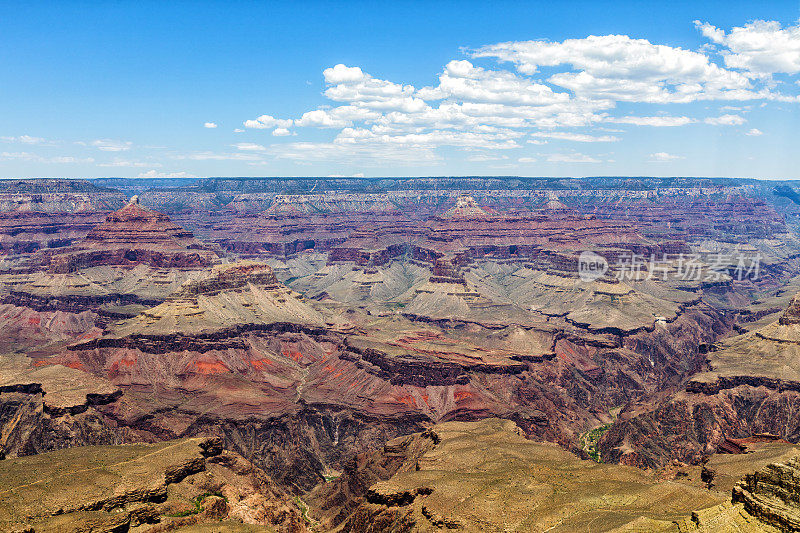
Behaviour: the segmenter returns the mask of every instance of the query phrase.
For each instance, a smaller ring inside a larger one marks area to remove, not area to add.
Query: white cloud
[[[160,178],[164,179],[177,178],[198,178],[198,176],[185,172],[159,172],[155,170],[150,170],[140,174],[136,178]]]
[[[353,158],[370,165],[382,159],[399,160],[404,152],[413,161],[433,165],[442,159],[436,150],[446,147],[482,153],[462,156],[470,162],[489,161],[492,152],[519,147],[524,137],[529,144],[545,144],[547,139],[580,142],[615,142],[621,140],[601,125],[621,124],[657,127],[677,127],[700,122],[718,125],[742,125],[746,120],[740,116],[749,106],[728,106],[720,112],[738,112],[709,118],[689,116],[689,111],[667,115],[654,108],[639,116],[642,106],[627,105],[625,113],[614,112],[619,103],[678,104],[702,101],[793,100],[797,98],[774,92],[777,85],[726,64],[715,54],[716,45],[708,44],[695,51],[620,35],[604,35],[560,41],[526,41],[499,43],[468,52],[471,58],[494,59],[494,66],[465,59],[447,61],[439,74],[438,83],[420,88],[400,81],[376,78],[358,67],[338,64],[323,71],[327,104],[281,120],[267,114],[244,122],[246,128],[269,129],[274,136],[305,134],[304,128],[335,130],[326,142],[262,143],[244,143],[236,149],[263,158],[283,158],[305,163],[309,161],[353,162]],[[554,162],[599,162],[598,157],[569,154],[553,154]],[[731,36],[709,26],[700,30],[716,42]],[[209,154],[204,157],[228,157],[232,154]],[[582,134],[570,131],[581,127]]]
[[[548,162],[567,163],[599,163],[602,161],[591,156],[579,153],[556,153],[554,154],[548,154],[546,158]]]
[[[715,125],[727,125],[725,126],[739,125],[743,124],[747,122],[745,118],[738,115],[726,114],[718,117],[710,117],[705,119],[704,122],[708,124]]]
[[[49,157],[29,152],[0,152],[0,160],[15,160],[42,163],[92,163],[96,160],[90,157],[82,158],[78,158],[71,156],[55,156]]]
[[[610,117],[606,119],[607,122],[636,125],[641,126],[668,127],[673,127],[682,126],[696,122],[696,119],[684,116],[625,116],[621,117]]]
[[[260,115],[257,119],[251,120],[247,120],[243,123],[246,128],[263,129],[270,129],[276,127],[282,127],[287,128],[292,126],[294,120],[288,119],[277,119],[269,115]]]
[[[534,137],[581,142],[615,142],[620,140],[620,138],[615,136],[605,135],[597,136],[567,132],[535,132],[530,134],[533,138]]]
[[[779,22],[756,20],[739,27],[734,27],[728,33],[707,23],[695,21],[695,25],[701,30],[702,34],[713,42],[726,47],[722,52],[725,64],[728,68],[743,69],[757,77],[768,77],[776,73],[784,73],[795,74],[800,73],[800,24],[783,28]]]
[[[205,122],[204,124],[204,128],[208,128],[210,129],[217,128],[218,126],[216,123],[212,122]]]
[[[469,162],[483,162],[496,161],[508,159],[508,156],[504,155],[486,154],[474,154],[467,157],[466,160]]]
[[[446,98],[454,98],[464,101],[518,105],[543,105],[569,101],[570,97],[567,93],[556,93],[550,87],[518,76],[508,71],[493,71],[473,66],[469,61],[455,60],[448,63],[439,78],[440,84],[436,88],[425,87],[417,93],[423,100],[440,100]]]
[[[26,144],[41,144],[50,143],[45,139],[40,137],[36,137],[27,135],[22,135],[20,136],[4,136],[0,137],[0,141],[1,140],[8,142],[14,142]]]
[[[246,143],[239,143],[232,145],[240,150],[247,151],[265,151],[267,147],[254,143],[244,142]]]
[[[756,128],[751,128],[746,134],[746,135],[751,136],[759,136],[763,135],[763,132],[760,130]]]
[[[366,76],[359,67],[348,67],[342,64],[338,64],[333,67],[325,69],[323,73],[326,83],[331,84],[352,83],[361,81],[367,78],[367,74]]]
[[[135,168],[158,167],[163,166],[159,163],[149,163],[136,161],[122,160],[117,160],[110,162],[105,162],[97,163],[97,167],[116,167]]]
[[[528,157],[522,157],[517,159],[517,161],[524,164],[537,162],[536,161],[538,160],[536,158]]]
[[[490,57],[514,63],[519,72],[530,75],[539,73],[542,68],[569,66],[571,70],[555,73],[546,80],[550,83],[567,89],[580,97],[621,101],[663,103],[721,99],[744,100],[763,96],[753,91],[751,81],[740,73],[722,68],[715,64],[703,53],[670,46],[653,44],[644,39],[633,39],[626,35],[605,35],[555,42],[540,40],[501,43],[480,48],[472,53],[474,57]]]
[[[172,156],[173,159],[180,160],[206,161],[211,160],[216,160],[223,161],[227,160],[238,161],[251,161],[263,159],[261,155],[257,153],[219,153],[207,151],[184,154],[179,154]],[[253,143],[244,143],[248,145]],[[258,151],[258,149],[253,150]]]
[[[232,131],[234,131],[234,133],[243,133],[245,130],[241,128],[236,128]]]
[[[129,141],[123,141],[107,139],[99,139],[89,143],[96,148],[102,151],[109,151],[113,152],[126,151],[130,149],[133,143]]]
[[[347,127],[353,125],[354,121],[362,121],[379,118],[381,114],[371,110],[354,106],[342,106],[331,109],[319,109],[307,112],[302,115],[300,119],[296,120],[295,124],[300,127],[336,128],[338,129]]]
[[[650,154],[649,158],[651,162],[668,162],[685,158],[682,156],[666,153],[668,152],[658,152],[656,153]]]
[[[363,72],[357,67],[350,67],[340,64],[324,71],[326,83],[330,85],[324,92],[325,96],[334,101],[352,103],[359,107],[370,109],[395,110],[412,113],[424,109],[426,105],[421,99],[414,97],[415,89],[412,85],[397,84],[386,80],[377,79]]]

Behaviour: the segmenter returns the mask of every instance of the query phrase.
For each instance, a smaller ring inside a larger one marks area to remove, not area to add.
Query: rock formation
[[[776,527],[782,531],[800,531],[800,457],[796,457],[784,463],[773,463],[754,473],[748,475],[733,488],[733,503],[742,503],[746,511],[766,523]]]
[[[6,531],[126,531],[133,529],[154,533],[209,523],[214,524],[216,531],[239,531],[242,524],[273,528],[277,531],[291,533],[309,531],[301,511],[286,493],[263,472],[237,454],[224,450],[220,439],[196,438],[145,445],[80,447],[21,458],[5,459],[0,470],[3,490],[0,500],[0,527]]]
[[[372,531],[430,531],[440,529],[455,529],[469,531],[545,530],[563,527],[573,531],[597,526],[602,530],[630,530],[667,531],[680,519],[695,509],[720,503],[722,496],[675,481],[658,482],[652,475],[633,468],[582,461],[552,445],[531,442],[523,438],[514,423],[493,419],[473,423],[451,422],[437,425],[425,432],[393,440],[369,457],[360,457],[349,464],[343,475],[332,483],[319,487],[308,499],[323,526],[351,532]]]
[[[54,273],[72,272],[77,269],[100,265],[134,265],[144,263],[156,267],[184,267],[195,268],[210,265],[217,255],[206,249],[187,231],[172,223],[167,215],[139,206],[138,197],[134,196],[127,205],[107,216],[105,221],[90,232],[83,241],[73,247],[62,248],[56,253],[45,254],[44,261]]]
[[[795,442],[800,438],[800,421],[794,413],[795,406],[800,405],[800,367],[797,360],[800,347],[800,323],[796,320],[797,301],[793,298],[787,309],[775,322],[717,344],[707,354],[706,370],[693,375],[685,384],[684,388],[643,413],[623,413],[618,423],[610,429],[600,443],[606,456],[612,460],[645,466],[656,466],[669,457],[677,457],[683,460],[698,461],[731,438],[744,438],[759,434],[769,434]]]
[[[470,439],[492,443],[487,455],[532,471],[539,467],[590,495],[577,501],[551,498],[581,524],[583,509],[596,510],[602,494],[546,462],[553,457],[593,479],[632,484],[681,507],[655,517],[635,505],[603,515],[610,525],[653,530],[687,510],[663,490],[674,481],[701,491],[731,491],[735,461],[784,460],[785,447],[800,440],[797,303],[779,316],[798,287],[800,244],[788,205],[767,197],[760,183],[705,180],[469,178],[352,180],[214,179],[195,183],[103,181],[143,195],[95,224],[119,192],[89,190],[57,191],[35,203],[37,191],[21,192],[14,212],[0,213],[0,243],[5,254],[0,271],[0,353],[0,393],[0,443],[9,459],[68,447],[216,436],[295,496],[314,488],[321,519],[357,530],[372,519],[397,526],[491,523],[425,481],[447,488],[458,481],[459,464],[474,476],[505,476],[505,471],[482,472],[469,462]],[[553,526],[556,514],[541,497],[554,487],[532,474],[532,488],[516,477],[515,489],[539,507],[530,516],[513,494],[472,492],[482,507],[525,527],[537,515]],[[585,458],[659,468],[655,475],[582,461],[553,446],[523,441],[509,421],[531,441],[549,441]],[[733,275],[736,253],[761,254],[760,276],[740,279]],[[586,251],[604,258],[609,267],[594,280],[579,276],[580,257]],[[503,418],[477,430],[447,423]],[[720,455],[757,448],[763,439],[776,451]],[[517,448],[545,461],[545,467],[514,455]],[[439,473],[425,467],[424,456],[443,460]],[[692,276],[686,273],[687,259],[698,267]],[[222,510],[223,504],[212,498],[207,507]],[[324,483],[344,470],[341,483]],[[653,490],[655,478],[670,482]]]
[[[447,211],[443,216],[447,218],[470,219],[479,218],[489,218],[490,214],[484,209],[480,207],[472,196],[462,195],[457,198],[456,205]]]

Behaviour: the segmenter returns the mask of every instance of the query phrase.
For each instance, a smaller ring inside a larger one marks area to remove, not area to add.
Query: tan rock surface
[[[583,461],[556,446],[532,442],[523,438],[513,422],[488,419],[480,422],[449,422],[435,426],[432,430],[439,438],[435,446],[416,460],[416,465],[370,487],[365,501],[343,525],[342,531],[368,531],[371,524],[407,531],[435,531],[442,527],[457,528],[466,531],[555,531],[635,531],[638,526],[647,525],[653,531],[674,529],[674,522],[697,508],[721,503],[723,496],[677,482],[656,480],[652,475],[634,468]]]
[[[204,531],[205,522],[220,525],[215,531],[253,531],[241,523],[274,527],[280,531],[295,532],[306,531],[305,522],[287,494],[272,485],[271,480],[242,458],[223,450],[219,440],[206,438],[193,438],[154,444],[78,447],[26,457],[6,459],[0,465],[0,526],[5,531],[32,529],[38,532],[74,531],[127,531],[131,526],[142,532],[154,532],[181,529]],[[248,509],[250,514],[243,514],[241,509]],[[234,514],[232,506],[241,510]]]

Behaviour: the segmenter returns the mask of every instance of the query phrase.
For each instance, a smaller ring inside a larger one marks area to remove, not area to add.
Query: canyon
[[[691,178],[484,178],[211,178],[199,180],[13,180],[0,186],[0,441],[0,470],[27,487],[26,469],[44,469],[48,456],[62,470],[94,468],[81,453],[100,446],[108,456],[146,454],[155,480],[177,464],[192,463],[194,471],[148,495],[108,504],[125,487],[138,487],[125,470],[80,506],[55,501],[18,514],[36,498],[35,487],[17,492],[2,520],[44,532],[91,518],[99,530],[163,531],[217,522],[232,531],[269,527],[281,531],[342,530],[430,531],[449,527],[467,530],[575,530],[603,522],[602,530],[690,531],[753,524],[757,531],[795,527],[792,505],[761,494],[789,492],[771,464],[790,465],[800,438],[800,374],[796,351],[800,336],[800,208],[782,188],[797,184],[750,180]],[[167,442],[183,450],[179,457],[159,452]],[[587,256],[602,268],[586,271]]]

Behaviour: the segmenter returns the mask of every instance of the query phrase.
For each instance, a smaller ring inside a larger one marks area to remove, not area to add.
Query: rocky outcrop
[[[210,265],[217,257],[215,253],[208,250],[188,231],[172,223],[167,215],[139,206],[138,197],[134,197],[126,206],[108,215],[103,223],[94,228],[80,243],[51,252],[43,253],[41,261],[53,273],[63,273],[97,265],[134,265],[142,263],[157,267],[176,268],[196,268]]]
[[[800,457],[796,457],[785,463],[775,463],[768,465],[763,469],[748,475],[733,487],[732,503],[742,503],[746,511],[751,515],[768,524],[776,527],[782,531],[800,531]]]
[[[480,207],[473,197],[468,195],[461,195],[456,200],[456,204],[444,214],[444,217],[449,218],[469,219],[472,218],[490,218],[491,214],[484,209]]]
[[[211,522],[224,526],[226,520],[270,527],[285,533],[304,532],[308,530],[300,510],[291,500],[264,472],[234,453],[224,450],[218,438],[197,438],[146,445],[73,448],[26,458],[6,459],[0,477],[5,490],[0,505],[0,523],[4,530],[65,531],[127,531],[131,528],[152,533]]]
[[[637,525],[646,524],[645,531],[670,530],[673,521],[697,508],[721,503],[723,496],[679,482],[657,480],[652,474],[617,465],[604,465],[579,459],[552,445],[527,441],[513,422],[487,419],[479,422],[451,422],[439,424],[424,432],[393,440],[367,460],[357,462],[337,480],[315,490],[307,500],[323,525],[348,532],[461,530],[466,531],[500,531],[556,528],[568,524],[569,530],[586,530],[600,523],[623,530],[637,530]],[[366,490],[364,483],[373,482]]]
[[[271,268],[263,263],[251,263],[245,262],[220,268],[211,276],[188,283],[182,287],[175,297],[196,297],[200,295],[209,296],[217,295],[224,291],[242,290],[247,288],[249,284],[256,285],[264,289],[278,289],[279,284]]]
[[[434,448],[441,438],[434,430],[428,430],[419,434],[402,436],[389,441],[377,452],[359,454],[346,464],[341,475],[334,481],[317,487],[305,498],[315,511],[315,518],[319,519],[324,526],[332,529],[339,526],[365,501],[374,502],[381,497],[369,488],[378,482],[387,480],[400,471],[416,468],[418,460],[428,451]]]
[[[673,458],[697,463],[730,439],[747,438],[759,434],[771,434],[793,442],[800,440],[800,418],[796,415],[800,400],[800,370],[797,366],[798,339],[800,335],[800,323],[796,319],[798,301],[794,298],[779,320],[762,328],[730,339],[703,355],[703,363],[695,374],[685,382],[681,390],[662,398],[642,399],[637,406],[630,406],[599,442],[604,458],[638,466],[656,467]]]
[[[102,412],[103,408],[118,401],[123,392],[107,381],[77,369],[54,365],[30,367],[21,362],[16,364],[8,361],[12,356],[7,356],[0,368],[0,444],[8,456],[25,456],[75,446],[132,442],[145,437],[128,427],[120,427],[115,420]]]
[[[465,384],[470,381],[469,372],[508,374],[519,374],[528,368],[526,364],[511,360],[487,362],[468,362],[455,360],[451,361],[432,357],[426,358],[407,355],[393,355],[370,346],[370,342],[355,338],[345,338],[346,349],[340,357],[354,362],[361,367],[394,384],[407,384],[420,387]],[[358,364],[362,360],[369,364]]]
[[[217,180],[179,191],[150,191],[145,197],[177,214],[172,220],[135,202],[112,214],[84,239],[38,255],[50,271],[38,277],[41,266],[12,257],[10,274],[2,274],[6,303],[0,345],[10,353],[29,349],[33,368],[66,368],[111,382],[112,391],[84,391],[76,401],[56,403],[57,391],[42,381],[17,381],[0,390],[8,456],[70,446],[213,434],[297,495],[351,465],[352,457],[383,448],[384,441],[446,421],[473,421],[492,416],[513,420],[528,438],[555,442],[580,454],[582,434],[612,425],[599,445],[601,459],[655,467],[677,456],[695,461],[722,441],[770,431],[792,440],[797,425],[791,414],[799,411],[792,375],[719,374],[719,380],[688,377],[711,367],[708,347],[727,334],[753,294],[767,293],[754,281],[705,284],[656,276],[640,281],[615,280],[616,262],[633,253],[659,257],[730,244],[782,228],[767,206],[734,200],[712,212],[748,224],[742,229],[702,214],[709,205],[691,199],[721,192],[706,180],[623,184],[605,180],[573,186],[570,180],[447,179],[373,180],[354,192],[335,180]],[[402,461],[383,455],[373,470],[340,490],[365,499],[361,525],[397,513],[438,496],[425,484],[383,492],[368,488]],[[257,255],[269,263],[244,262],[207,267],[216,257],[184,227],[239,254]],[[592,249],[613,267],[601,280],[584,281],[577,274],[580,252]],[[412,518],[443,527],[460,523],[443,508],[425,504]],[[769,284],[790,278],[793,262],[785,259],[786,269],[771,268]],[[563,199],[541,209],[551,185]],[[276,185],[296,188],[297,195],[275,196],[291,191],[258,189]],[[665,196],[675,201],[649,218],[647,208],[659,209]],[[788,238],[779,258],[788,258],[795,246]],[[684,396],[666,404],[664,399],[678,389]],[[222,515],[223,504],[213,499],[214,514]],[[760,340],[787,339],[774,331]]]
[[[795,325],[800,324],[800,296],[796,295],[792,300],[790,304],[779,319],[779,324],[784,325]]]

